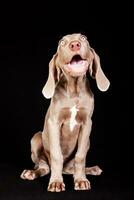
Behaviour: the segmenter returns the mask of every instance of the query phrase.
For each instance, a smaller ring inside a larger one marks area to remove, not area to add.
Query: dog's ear
[[[94,55],[92,56],[93,58],[89,67],[89,72],[91,76],[91,77],[96,79],[97,87],[98,87],[100,91],[105,91],[109,88],[110,84],[109,80],[107,78],[102,70],[100,62],[100,60],[99,56],[98,56],[93,48],[90,48],[91,52]]]
[[[56,85],[56,84],[59,80],[60,74],[60,68],[56,66],[56,61],[58,54],[57,56],[57,52],[52,58],[49,63],[49,73],[47,81],[44,87],[43,88],[42,92],[45,98],[49,99],[49,98],[53,97]]]

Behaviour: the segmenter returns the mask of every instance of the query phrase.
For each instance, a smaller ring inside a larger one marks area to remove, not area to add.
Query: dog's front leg
[[[78,149],[76,153],[75,160],[75,164],[74,181],[74,189],[77,190],[89,190],[90,188],[90,183],[86,177],[85,172],[85,167],[87,151],[88,151],[90,143],[89,138],[89,137],[91,130],[92,122],[90,118],[85,124],[83,124],[78,140]]]
[[[56,120],[48,119],[48,129],[49,139],[50,151],[51,169],[51,175],[48,187],[48,191],[54,192],[58,192],[63,191],[65,190],[65,186],[63,182],[62,172],[63,168],[63,158],[60,145],[60,128],[58,122]]]

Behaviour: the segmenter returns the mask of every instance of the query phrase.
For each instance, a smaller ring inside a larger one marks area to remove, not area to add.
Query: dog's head
[[[56,54],[54,55],[49,64],[49,74],[48,79],[42,91],[43,95],[47,98],[51,98],[53,96],[55,89],[55,87],[57,83],[60,79],[61,74],[64,73],[66,77],[67,76],[77,77],[85,75],[86,74],[88,70],[91,76],[91,77],[95,78],[98,87],[101,91],[105,91],[109,88],[110,82],[109,82],[101,68],[99,56],[96,53],[94,49],[90,47],[89,43],[87,40],[86,36],[79,34],[71,34],[63,37],[59,42]]]

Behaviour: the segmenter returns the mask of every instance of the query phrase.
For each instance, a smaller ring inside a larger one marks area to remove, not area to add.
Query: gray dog
[[[91,48],[85,36],[78,33],[64,36],[59,42],[56,54],[54,55],[49,64],[49,72],[48,79],[43,89],[43,95],[47,98],[52,98],[45,119],[44,127],[43,131],[35,134],[31,140],[31,155],[32,159],[35,164],[35,170],[24,170],[21,175],[21,178],[31,180],[49,173],[51,168],[51,174],[48,187],[48,191],[55,192],[65,191],[65,185],[63,181],[62,173],[73,174],[74,180],[74,190],[88,190],[91,188],[89,180],[86,178],[86,174],[96,175],[100,175],[102,171],[98,166],[90,167],[85,167],[86,160],[86,156],[90,146],[89,136],[91,132],[92,122],[91,118],[93,113],[94,105],[94,97],[88,81],[86,77],[87,72],[96,80],[97,86],[101,91],[106,91],[109,87],[110,83],[103,72],[101,68],[99,56],[96,53],[93,48]]]

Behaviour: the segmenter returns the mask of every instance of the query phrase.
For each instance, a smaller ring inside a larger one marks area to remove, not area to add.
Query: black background
[[[2,199],[38,199],[46,198],[51,199],[74,198],[79,199],[83,198],[100,199],[132,199],[133,184],[131,183],[133,170],[132,163],[133,153],[132,136],[133,130],[130,131],[131,90],[130,77],[132,74],[132,66],[130,52],[132,28],[131,16],[131,12],[127,5],[121,6],[109,2],[103,6],[96,3],[92,5],[89,3],[80,2],[74,5],[68,2],[63,2],[61,7],[56,6],[49,2],[51,4],[39,5],[27,5],[27,4],[3,6],[1,14],[0,56],[1,106],[1,121],[0,164],[0,195]],[[52,56],[56,51],[57,45],[59,40],[63,35],[79,32],[87,36],[91,46],[94,48],[100,57],[102,68],[111,83],[109,90],[105,93],[98,91],[95,81],[88,76],[95,98],[95,108],[93,116],[93,125],[91,137],[91,147],[87,157],[87,164],[90,166],[98,164],[104,171],[100,177],[89,177],[92,186],[92,190],[87,192],[77,192],[73,191],[73,178],[64,176],[67,189],[66,193],[57,194],[53,194],[46,192],[49,176],[33,181],[24,181],[19,178],[21,171],[25,168],[32,168],[33,164],[30,157],[30,140],[34,133],[43,128],[45,114],[49,105],[50,101],[44,98],[41,92],[48,75],[48,64]]]

